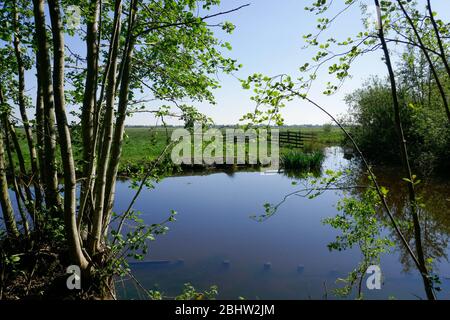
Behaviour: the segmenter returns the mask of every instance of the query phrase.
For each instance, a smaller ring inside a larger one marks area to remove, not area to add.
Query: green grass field
[[[173,128],[168,128],[166,133],[166,128],[156,127],[127,127],[126,129],[122,155],[119,170],[122,173],[131,171],[135,171],[143,165],[150,163],[158,157],[166,145],[167,141],[171,134]],[[333,127],[323,128],[325,127],[282,127],[280,131],[290,130],[291,131],[296,131],[300,130],[303,133],[314,133],[314,139],[305,143],[304,152],[312,152],[327,146],[340,144],[343,138],[343,135],[339,128]],[[22,151],[26,160],[26,165],[29,169],[29,161],[28,150],[24,135],[21,129],[17,129],[21,144]],[[74,153],[76,162],[81,158],[80,145],[74,140]],[[280,151],[283,154],[290,150],[283,147]]]

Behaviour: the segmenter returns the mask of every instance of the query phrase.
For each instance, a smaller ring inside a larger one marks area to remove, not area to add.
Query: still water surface
[[[180,294],[184,283],[190,283],[198,290],[206,290],[212,285],[217,285],[219,290],[218,298],[235,299],[242,297],[249,299],[334,299],[332,289],[337,287],[336,279],[342,277],[355,268],[360,260],[360,252],[356,249],[340,252],[330,252],[326,246],[338,235],[335,230],[322,223],[322,219],[335,215],[337,211],[335,205],[343,194],[339,191],[328,191],[313,200],[294,196],[287,199],[274,216],[262,222],[256,221],[249,216],[264,214],[263,203],[277,203],[287,194],[300,188],[292,184],[293,179],[282,174],[262,175],[257,172],[237,172],[233,174],[219,173],[204,175],[169,177],[157,184],[153,190],[144,190],[134,206],[135,210],[141,211],[143,220],[149,224],[161,222],[169,216],[170,210],[178,211],[177,221],[169,224],[170,232],[157,238],[151,245],[150,250],[143,263],[131,263],[132,272],[145,288],[159,290],[167,296]],[[431,184],[437,187],[424,190],[424,200],[430,200],[425,227],[428,250],[436,259],[435,271],[439,274],[443,283],[440,298],[450,298],[450,266],[446,258],[449,252],[448,237],[450,232],[449,185],[445,183]],[[395,248],[393,252],[382,257],[383,286],[381,290],[369,290],[364,287],[364,296],[368,299],[416,299],[424,297],[422,281],[412,267],[410,272],[401,249]],[[341,148],[327,148],[323,169],[340,169],[355,165],[344,158]],[[135,191],[130,188],[130,182],[118,182],[115,212],[124,212]],[[116,285],[121,299],[138,299],[143,297],[131,280]],[[380,178],[391,179],[394,174],[388,170],[380,170]]]

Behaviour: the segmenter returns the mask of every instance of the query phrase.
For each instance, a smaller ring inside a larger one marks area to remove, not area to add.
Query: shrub
[[[385,163],[401,163],[397,133],[395,128],[390,85],[387,80],[383,80],[375,77],[366,82],[363,88],[357,90],[346,97],[346,101],[350,108],[346,125],[350,128],[350,132],[364,154],[373,161]],[[424,102],[415,98],[409,90],[402,85],[398,90],[400,100],[402,124],[411,162],[415,169],[424,173],[430,173],[435,168],[448,166],[450,138],[450,134],[445,113],[436,96],[431,96],[429,101]]]
[[[315,151],[311,153],[307,153],[300,151],[295,150],[291,150],[281,155],[281,164],[284,169],[291,170],[293,169],[301,171],[315,171],[321,168],[322,163],[324,159],[324,155],[323,151]]]

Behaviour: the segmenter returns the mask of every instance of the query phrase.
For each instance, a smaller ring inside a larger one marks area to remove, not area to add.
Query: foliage
[[[209,290],[201,291],[197,291],[190,283],[186,283],[184,286],[183,292],[179,295],[174,298],[174,300],[215,300],[218,293],[218,286],[210,286]],[[161,300],[166,298],[162,292],[154,290],[149,290],[149,297],[153,300]]]
[[[333,126],[333,124],[331,123],[327,123],[323,125],[322,128],[325,134],[330,134],[332,130]]]
[[[388,81],[377,78],[370,78],[362,87],[346,97],[346,101],[350,108],[346,123],[352,135],[356,142],[367,157],[378,162],[400,163],[398,147],[392,143],[398,137],[394,124],[391,93]],[[428,174],[435,168],[442,171],[448,170],[450,138],[450,133],[445,115],[442,111],[441,106],[428,98],[427,93],[430,88],[425,88],[417,94],[424,95],[424,99],[417,99],[410,90],[407,82],[402,80],[400,91],[401,102],[405,106],[401,111],[404,134],[409,146],[408,150],[414,167],[423,173]]]
[[[20,169],[19,186],[14,189],[19,209],[24,203],[26,211],[20,210],[22,220],[30,220],[33,230],[19,233],[15,223],[9,223],[6,237],[18,238],[30,247],[34,240],[40,245],[52,242],[51,250],[65,251],[68,263],[78,265],[94,282],[86,288],[108,289],[113,276],[127,272],[127,258],[142,259],[148,250],[148,242],[167,231],[166,223],[175,220],[173,211],[164,222],[148,226],[139,218],[139,213],[132,208],[134,199],[128,210],[120,214],[113,213],[116,183],[120,170],[137,178],[146,177],[142,184],[149,187],[173,168],[165,155],[168,135],[162,140],[152,137],[130,149],[124,132],[126,118],[138,112],[149,112],[164,125],[168,117],[183,119],[188,125],[193,121],[211,121],[189,104],[200,101],[214,102],[213,91],[219,87],[218,72],[231,73],[241,68],[235,60],[223,54],[231,49],[231,45],[215,37],[214,28],[230,34],[235,26],[226,21],[209,24],[208,19],[236,11],[245,6],[208,15],[208,11],[219,5],[219,0],[166,0],[80,1],[42,0],[24,1],[5,1],[0,10],[0,76],[1,116],[0,139],[11,134],[13,143],[6,145],[6,153],[1,146],[1,199],[3,213],[14,221],[14,210],[7,187],[12,184],[5,174],[15,176],[16,167]],[[123,151],[140,152],[141,159],[121,159]],[[32,82],[33,75],[38,83],[31,97],[24,84]],[[23,125],[24,137],[12,136],[18,124]],[[33,119],[28,120],[26,110],[33,107]],[[17,107],[20,111],[20,119],[12,113]],[[112,221],[118,223],[117,230],[111,230]],[[121,228],[127,221],[127,230],[123,234]],[[75,41],[81,45],[75,47],[68,41]],[[79,25],[73,23],[79,13]],[[25,72],[34,68],[37,72]],[[3,156],[7,153],[11,161]]]
[[[347,119],[347,125],[353,137],[364,154],[366,154],[373,159],[381,158],[390,162],[394,161],[398,163],[400,160],[398,146],[392,141],[396,141],[397,133],[394,124],[391,91],[388,83],[377,78],[373,78],[363,84],[363,87],[350,95],[346,95],[346,102],[350,109],[349,116]],[[402,118],[405,119],[405,111]]]
[[[382,234],[383,228],[387,225],[376,215],[379,213],[380,201],[375,191],[369,187],[360,197],[352,196],[345,197],[339,201],[337,208],[341,213],[333,217],[324,219],[323,222],[340,231],[341,234],[336,237],[335,241],[328,244],[329,251],[340,251],[350,249],[357,246],[361,252],[362,260],[355,269],[351,271],[345,279],[338,279],[338,282],[346,283],[344,287],[336,289],[335,293],[340,296],[348,296],[352,291],[354,286],[358,286],[357,297],[362,299],[362,281],[369,265],[380,265],[380,256],[384,253],[388,252],[390,247],[394,245],[390,239]],[[386,195],[388,190],[383,189]]]
[[[443,28],[444,22],[436,19],[431,7],[431,1],[427,1],[426,12],[417,9],[415,1],[373,1],[374,15],[368,15],[368,7],[365,2],[362,6],[364,29],[352,37],[351,35],[339,40],[334,34],[324,39],[326,32],[331,30],[333,24],[360,1],[349,0],[344,2],[324,1],[314,1],[305,9],[317,15],[316,32],[304,36],[306,47],[316,49],[316,54],[299,68],[300,74],[295,81],[291,75],[282,74],[272,77],[259,74],[250,75],[247,79],[242,80],[243,89],[253,88],[254,94],[252,98],[256,104],[255,111],[244,116],[244,120],[253,121],[257,123],[266,122],[273,118],[283,122],[279,110],[284,107],[286,102],[299,98],[313,105],[323,112],[341,128],[362,160],[371,177],[374,177],[367,159],[345,127],[333,114],[311,97],[310,89],[317,79],[319,70],[328,68],[328,73],[334,79],[326,83],[323,95],[333,95],[351,75],[351,67],[356,59],[381,48],[389,76],[392,104],[397,139],[392,139],[392,147],[388,150],[394,150],[394,145],[399,149],[404,170],[410,181],[412,176],[408,150],[410,144],[405,138],[402,127],[403,123],[402,114],[406,106],[401,94],[409,90],[414,93],[423,92],[422,81],[411,82],[407,79],[421,79],[417,73],[409,73],[409,77],[398,79],[393,67],[389,43],[401,46],[408,52],[418,49],[423,55],[425,68],[428,72],[428,101],[434,100],[439,101],[440,112],[445,114],[448,120],[443,127],[440,123],[436,127],[438,131],[447,132],[450,124],[450,109],[445,87],[450,80],[450,67],[448,63],[448,29]],[[397,224],[376,180],[374,180],[375,188],[385,210],[388,214],[393,226],[421,274],[427,297],[434,300],[435,296],[426,266],[424,253],[422,247],[422,233],[416,207],[416,195],[412,181],[406,185],[409,192],[409,205],[414,228],[416,254],[411,248]],[[433,154],[424,152],[422,157],[418,156],[415,161],[424,163],[423,167],[431,168]],[[396,84],[406,84],[405,91]],[[382,124],[390,127],[390,122]],[[413,106],[419,105],[414,101]]]

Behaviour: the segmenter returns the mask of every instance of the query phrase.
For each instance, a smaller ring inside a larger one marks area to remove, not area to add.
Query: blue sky
[[[233,49],[230,55],[243,64],[243,68],[234,75],[240,78],[244,78],[254,73],[261,73],[271,76],[285,73],[295,76],[299,75],[298,68],[306,62],[309,62],[315,51],[301,48],[305,45],[302,35],[315,32],[316,16],[304,10],[305,5],[312,1],[285,0],[281,1],[261,0],[251,1],[251,5],[225,18],[236,25],[234,33],[226,38],[232,45]],[[218,123],[235,124],[243,114],[250,111],[254,108],[254,103],[250,101],[251,91],[242,90],[239,81],[232,76],[222,75],[222,88],[216,91],[217,105],[212,107],[207,105],[202,105],[201,110],[212,117]],[[377,55],[373,55],[362,60],[355,66],[353,79],[348,81],[341,92],[331,97],[325,97],[320,93],[324,90],[322,85],[330,79],[325,72],[321,73],[316,85],[312,88],[311,96],[325,106],[334,114],[344,113],[346,108],[342,100],[345,94],[357,88],[363,79],[371,74],[379,72],[381,64]],[[329,122],[328,118],[315,108],[301,101],[293,101],[282,112],[287,124],[318,124]],[[356,10],[349,11],[344,18],[336,21],[331,32],[338,37],[344,38],[354,34],[356,30],[362,30],[362,25],[359,7],[355,7]],[[230,8],[245,3],[241,0],[226,0],[221,7]]]
[[[219,75],[221,88],[214,91],[217,104],[195,103],[199,110],[209,116],[218,124],[237,124],[242,115],[254,109],[254,104],[250,99],[251,91],[242,89],[238,78],[246,78],[253,73],[262,73],[269,76],[281,74],[290,74],[295,78],[299,75],[298,68],[306,62],[309,62],[316,49],[303,49],[304,43],[302,36],[316,31],[317,17],[303,8],[313,0],[304,1],[298,0],[222,0],[220,7],[212,9],[211,13],[229,10],[249,2],[251,5],[233,13],[209,20],[210,23],[217,23],[225,20],[233,23],[237,27],[231,35],[223,33],[219,27],[216,34],[220,40],[230,42],[233,48],[227,55],[237,60],[244,67],[232,75]],[[323,96],[324,84],[331,79],[325,70],[320,72],[315,84],[310,92],[310,97],[322,105],[333,115],[343,115],[347,108],[343,100],[345,95],[362,86],[363,81],[372,75],[386,76],[386,68],[381,59],[380,51],[364,56],[354,63],[350,71],[352,78],[347,80],[339,92],[331,96]],[[305,102],[297,100],[290,103],[282,112],[286,124],[321,124],[330,122],[326,115]],[[332,28],[323,35],[323,39],[332,36],[341,41],[363,30],[360,6],[356,5],[334,22]],[[127,125],[152,125],[156,122],[151,115],[140,113],[127,120]],[[66,37],[66,44],[83,57],[85,54],[84,44],[78,39]],[[433,1],[434,10],[444,15],[442,19],[448,19],[450,14],[445,1]],[[27,88],[30,95],[34,96],[35,85],[34,70],[29,70],[27,74]],[[424,7],[426,0],[418,0],[419,6]],[[342,7],[341,1],[335,1],[336,8]],[[361,2],[372,4],[371,0],[361,0]],[[154,109],[158,107],[158,102],[150,107]],[[175,120],[168,123],[177,124]]]
[[[231,43],[233,48],[229,54],[243,64],[243,68],[234,75],[240,78],[245,78],[249,75],[259,72],[270,76],[285,73],[295,76],[299,75],[298,67],[310,60],[315,51],[302,49],[304,43],[302,35],[315,32],[316,16],[303,8],[313,1],[287,0],[252,0],[250,6],[227,16],[225,19],[235,24],[236,28],[232,35],[223,35],[218,32],[219,37]],[[322,95],[324,83],[331,79],[326,72],[321,73],[311,92],[311,97],[324,106],[334,115],[344,114],[347,108],[343,100],[344,96],[362,85],[363,81],[371,75],[385,76],[386,72],[385,66],[381,59],[380,51],[367,55],[356,62],[351,69],[352,79],[346,81],[343,87],[337,94],[327,97]],[[221,82],[222,88],[216,91],[217,105],[213,106],[203,104],[199,106],[200,110],[214,119],[216,123],[225,124],[235,124],[244,113],[253,110],[254,104],[250,101],[251,91],[242,90],[238,80],[232,76],[221,75]],[[307,103],[298,100],[288,104],[283,113],[286,124],[322,124],[330,121],[325,115]],[[355,6],[334,22],[333,27],[324,37],[333,36],[341,40],[354,35],[363,30],[360,7]],[[230,9],[249,2],[242,0],[223,0],[220,11]],[[434,9],[440,13],[449,11],[445,1],[434,1]],[[419,5],[425,5],[426,0],[419,0]],[[363,1],[370,4],[374,1]]]

